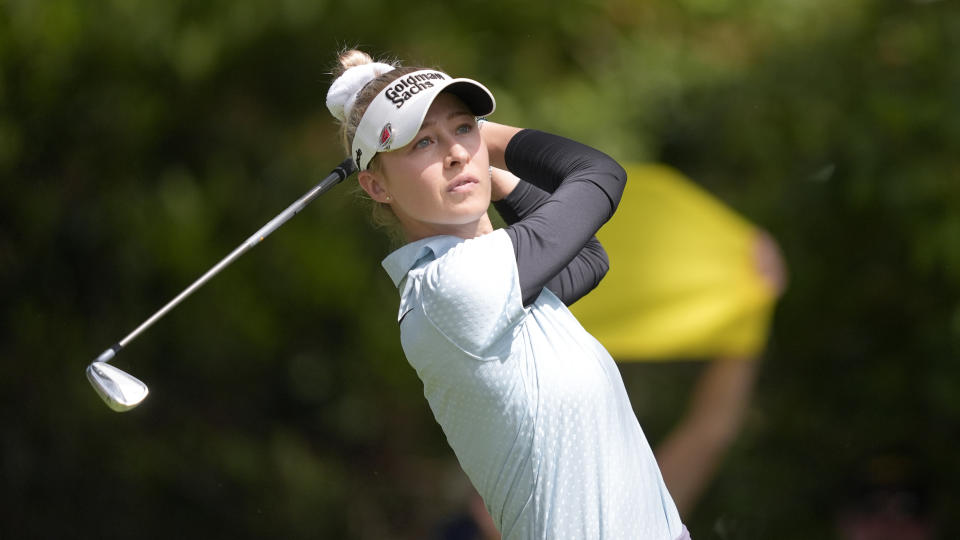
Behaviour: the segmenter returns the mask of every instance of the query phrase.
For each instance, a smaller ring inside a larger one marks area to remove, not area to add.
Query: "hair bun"
[[[340,70],[336,73],[338,77],[345,71],[352,67],[365,64],[374,63],[374,61],[370,55],[362,51],[356,49],[352,49],[344,52],[339,56],[338,60],[340,65]]]
[[[329,88],[326,99],[326,105],[333,116],[342,123],[349,117],[359,91],[372,80],[394,69],[392,65],[372,61],[371,57],[362,51],[352,50],[340,55],[340,63],[344,70]]]

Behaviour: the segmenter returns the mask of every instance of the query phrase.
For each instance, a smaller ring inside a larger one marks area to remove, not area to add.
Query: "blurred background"
[[[897,538],[959,538],[960,399],[960,5],[950,0],[647,0],[419,3],[381,1],[4,0],[0,10],[0,538],[428,538],[461,511],[470,494],[400,348],[395,315],[398,296],[378,262],[392,249],[385,234],[372,228],[358,196],[346,185],[322,197],[126,348],[113,363],[146,381],[152,396],[134,412],[109,412],[87,383],[83,368],[328,173],[343,157],[324,99],[336,53],[345,46],[478,79],[490,87],[499,101],[493,121],[553,131],[598,147],[625,163],[667,164],[777,239],[789,269],[790,285],[778,305],[742,426],[693,509],[684,516],[694,538],[850,538],[849,523],[870,515],[915,527]],[[656,447],[681,417],[705,362],[679,358],[672,362],[620,364],[640,422]]]

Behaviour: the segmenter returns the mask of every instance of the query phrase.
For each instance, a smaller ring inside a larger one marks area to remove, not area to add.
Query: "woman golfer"
[[[629,402],[618,369],[605,349],[579,325],[566,307],[593,288],[607,271],[607,258],[593,234],[614,214],[627,178],[622,168],[604,153],[559,136],[476,121],[496,108],[492,94],[477,81],[453,78],[438,70],[400,67],[372,61],[364,52],[350,51],[340,56],[341,69],[327,96],[327,106],[340,122],[344,146],[358,165],[358,182],[383,212],[390,212],[407,243],[382,262],[400,292],[398,319],[403,350],[424,385],[424,393],[451,446],[505,539],[675,539],[688,537]],[[491,199],[509,226],[494,230],[487,212]]]

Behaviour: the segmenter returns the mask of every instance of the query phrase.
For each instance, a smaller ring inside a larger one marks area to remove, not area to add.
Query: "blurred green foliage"
[[[136,341],[115,362],[148,382],[154,394],[142,407],[120,416],[98,402],[81,374],[87,362],[161,306],[343,159],[323,100],[337,49],[347,45],[480,79],[498,96],[497,121],[550,130],[590,143],[625,161],[662,161],[677,167],[773,233],[784,248],[792,275],[745,431],[689,524],[695,538],[830,538],[836,533],[836,513],[870,457],[892,449],[913,462],[943,538],[957,537],[958,479],[960,281],[960,9],[950,1],[559,0],[548,4],[466,0],[456,4],[250,0],[245,2],[8,0],[0,4],[0,284],[0,431],[0,537],[136,537],[421,538],[459,502],[455,465],[398,344],[394,313],[397,297],[378,262],[391,249],[385,235],[369,227],[363,206],[346,186],[323,197]],[[680,414],[696,365],[622,366],[639,416],[654,444]]]

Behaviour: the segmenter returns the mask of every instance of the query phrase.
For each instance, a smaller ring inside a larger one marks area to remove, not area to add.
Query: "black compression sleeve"
[[[609,268],[609,262],[604,249],[596,237],[591,237],[572,261],[544,285],[566,304],[570,305],[597,286]],[[550,198],[550,194],[531,184],[521,180],[513,191],[501,200],[494,202],[495,208],[508,225],[512,225],[533,212],[542,204]],[[536,253],[519,253],[517,249],[518,243],[514,241],[515,253],[519,265],[535,264]],[[528,269],[521,272],[527,276],[532,272]]]
[[[550,194],[535,186],[521,179],[515,188],[504,198],[493,203],[495,208],[508,226],[519,221],[524,217],[532,212],[544,202],[549,199]]]
[[[517,258],[520,284],[525,305],[532,304],[544,286],[563,288],[564,281],[571,286],[571,291],[560,291],[563,302],[571,303],[594,287],[603,276],[607,267],[606,257],[599,245],[588,245],[601,225],[609,219],[619,202],[626,179],[625,171],[613,160],[601,152],[571,140],[533,130],[524,130],[513,137],[505,152],[505,161],[511,172],[552,194],[530,213],[507,228]]]
[[[553,193],[564,183],[588,181],[593,183],[605,193],[609,199],[610,208],[606,220],[611,216],[619,203],[626,179],[626,173],[616,161],[598,150],[569,139],[539,131],[527,129],[517,133],[508,144],[504,156],[508,170],[517,176],[549,193]]]

